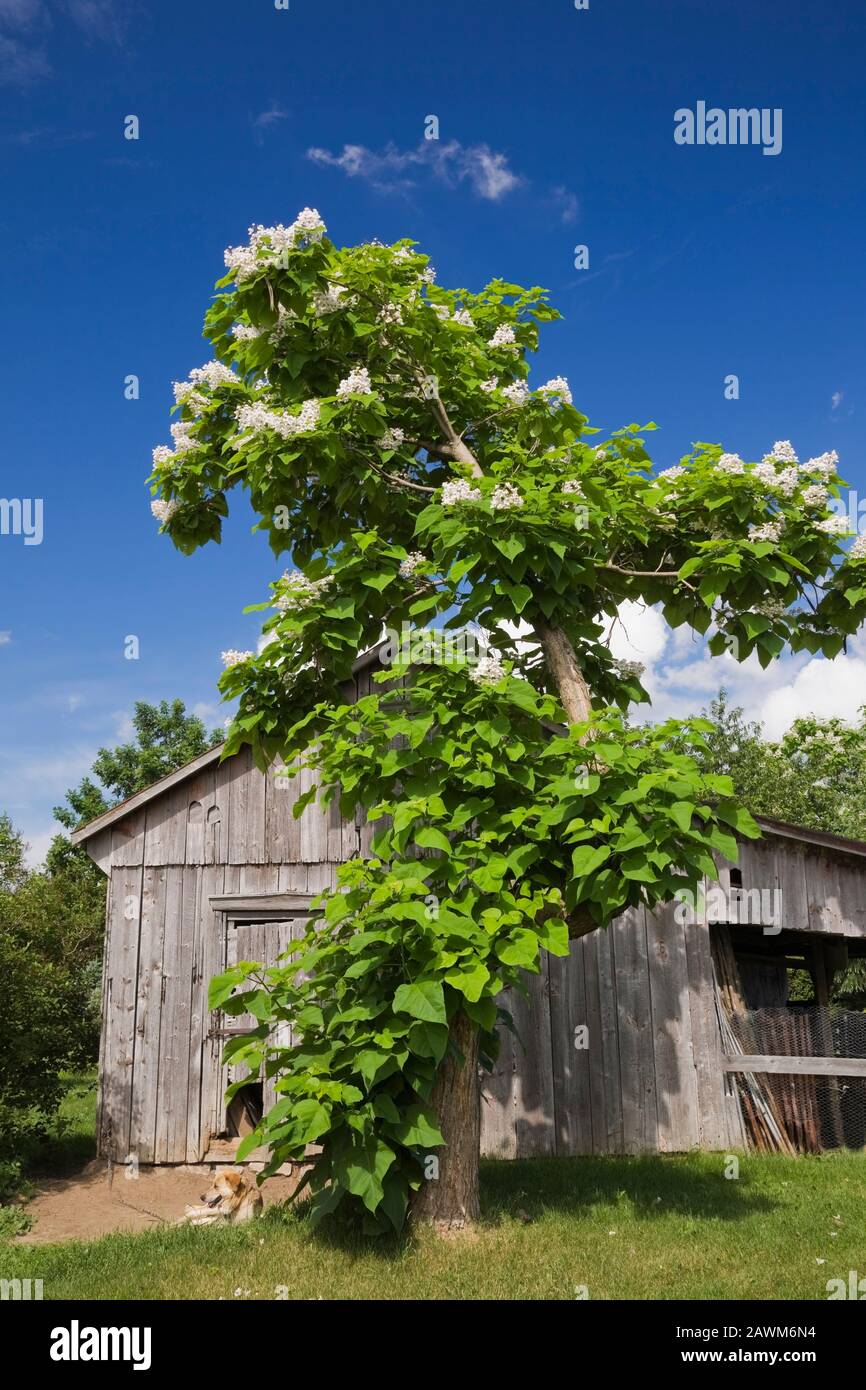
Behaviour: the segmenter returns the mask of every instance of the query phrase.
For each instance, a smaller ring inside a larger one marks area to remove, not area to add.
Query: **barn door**
[[[300,937],[306,928],[307,914],[292,917],[251,920],[226,918],[225,960],[227,969],[241,961],[261,962],[265,966],[274,965],[293,939]],[[226,1087],[248,1075],[247,1069],[241,1066],[223,1064],[221,1083],[221,1131],[230,1136],[241,1136],[252,1128],[262,1112],[267,1112],[276,1101],[273,1079],[265,1079],[259,1083],[252,1083],[227,1107],[224,1099]],[[221,1015],[217,1023],[223,1040],[243,1034],[258,1026],[257,1020],[250,1014],[238,1015]],[[290,1042],[290,1031],[285,1024],[274,1034],[277,1042]]]

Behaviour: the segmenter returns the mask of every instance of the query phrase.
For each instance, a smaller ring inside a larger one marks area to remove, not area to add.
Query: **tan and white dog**
[[[211,1224],[237,1224],[247,1222],[261,1215],[264,1203],[261,1193],[255,1183],[246,1173],[234,1169],[217,1174],[210,1190],[201,1196],[201,1206],[188,1206],[180,1224],[204,1225]]]

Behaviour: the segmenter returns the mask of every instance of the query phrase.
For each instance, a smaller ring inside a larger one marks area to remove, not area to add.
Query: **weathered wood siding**
[[[109,875],[99,1120],[100,1152],[122,1162],[132,1155],[141,1163],[199,1162],[224,1124],[225,1069],[207,1005],[208,982],[226,965],[230,939],[225,917],[210,901],[225,895],[312,894],[335,881],[336,864],[368,848],[370,829],[314,804],[295,820],[292,806],[310,784],[310,773],[291,779],[258,772],[246,751],[226,762],[201,768],[93,837],[87,848]],[[683,924],[672,907],[650,914],[639,908],[574,944],[567,960],[545,958],[540,975],[527,977],[528,997],[510,1001],[517,1036],[504,1030],[500,1057],[484,1088],[482,1131],[484,1152],[505,1157],[592,1153],[632,1153],[728,1147],[742,1143],[739,1112],[723,1067],[706,921]],[[782,926],[791,930],[866,937],[866,859],[770,834],[762,842],[743,844],[740,862],[744,890],[779,891]],[[730,865],[721,864],[719,881],[730,897]],[[763,925],[773,928],[772,907]]]
[[[681,1151],[697,1147],[716,1149],[742,1145],[740,1122],[730,1079],[724,1073],[712,983],[708,928],[704,923],[679,924],[670,908],[653,915],[637,908],[618,917],[606,931],[598,931],[573,943],[569,958],[548,958],[539,975],[528,976],[529,999],[503,999],[514,1016],[517,1038],[506,1032],[496,1069],[482,1084],[482,1152],[497,1157]]]

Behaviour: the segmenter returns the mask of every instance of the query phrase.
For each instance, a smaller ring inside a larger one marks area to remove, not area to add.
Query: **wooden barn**
[[[740,865],[720,864],[720,881],[694,915],[675,903],[653,913],[635,909],[574,944],[567,960],[546,958],[541,975],[528,976],[529,998],[510,1001],[518,1037],[506,1032],[496,1073],[483,1082],[482,1143],[485,1154],[503,1157],[743,1148],[815,1149],[866,1144],[866,1044],[865,1015],[830,1009],[831,981],[852,959],[866,955],[866,844],[763,820],[764,840],[743,843]],[[337,864],[369,849],[369,827],[312,805],[296,820],[291,807],[310,782],[310,773],[290,780],[258,772],[247,750],[222,763],[217,747],[73,834],[108,877],[98,1129],[100,1154],[119,1163],[176,1164],[231,1160],[239,1133],[272,1097],[256,1087],[227,1113],[221,1047],[233,1028],[207,1008],[208,981],[235,959],[274,960],[309,918],[311,898],[334,881]],[[792,1003],[789,984],[798,968],[813,987],[810,1004]],[[369,692],[376,649],[356,663],[356,693]]]

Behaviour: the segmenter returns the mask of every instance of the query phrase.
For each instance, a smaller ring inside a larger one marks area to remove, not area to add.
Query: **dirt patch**
[[[156,1228],[182,1218],[186,1204],[198,1204],[216,1169],[210,1165],[152,1168],[141,1168],[136,1178],[128,1177],[126,1168],[115,1166],[111,1172],[103,1160],[93,1160],[79,1174],[38,1182],[36,1194],[25,1209],[34,1219],[33,1228],[15,1243],[38,1244],[71,1240],[90,1240],[115,1232],[137,1232]],[[262,1188],[265,1206],[288,1199],[293,1193],[300,1178],[299,1174],[288,1176],[274,1176]]]

